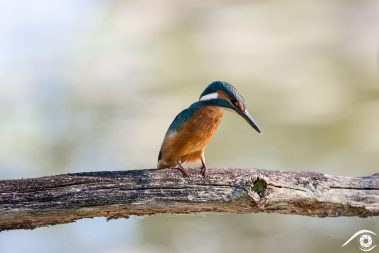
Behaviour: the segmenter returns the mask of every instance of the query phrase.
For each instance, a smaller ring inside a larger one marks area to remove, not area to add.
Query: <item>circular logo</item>
[[[359,246],[360,244],[360,249],[364,251],[370,248],[373,243],[373,239],[372,239],[371,235],[367,234],[368,233],[364,233],[358,238]]]
[[[373,235],[377,236],[376,235],[375,233],[369,230],[365,229],[364,229],[357,232],[348,239],[341,247],[343,247],[350,243],[355,238],[361,251],[367,252],[373,250],[373,249],[378,246],[375,244]]]

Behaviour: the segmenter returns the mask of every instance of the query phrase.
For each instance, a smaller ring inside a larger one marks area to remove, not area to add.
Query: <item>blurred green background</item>
[[[249,109],[261,126],[264,134],[260,136],[237,115],[227,113],[206,153],[207,163],[209,167],[249,167],[290,170],[314,170],[335,175],[362,176],[379,172],[379,96],[378,67],[379,1],[360,0],[278,1],[186,1],[166,0],[160,1],[42,0],[30,1],[0,1],[0,179],[31,177],[71,172],[155,168],[158,152],[166,129],[178,112],[196,100],[207,84],[214,80],[224,80],[233,83],[247,100]],[[249,215],[206,214],[183,216],[158,216],[106,222],[103,217],[29,231],[0,232],[0,253],[30,252],[34,253],[71,252],[113,253],[212,252],[360,252],[355,241],[343,248],[339,247],[359,229],[369,229],[379,234],[379,218],[313,218],[309,217],[259,214]]]

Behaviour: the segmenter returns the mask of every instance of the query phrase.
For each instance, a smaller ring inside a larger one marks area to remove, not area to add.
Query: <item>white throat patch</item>
[[[217,99],[218,98],[218,94],[219,93],[215,92],[213,93],[212,93],[205,95],[200,98],[200,101],[204,101],[213,99]]]

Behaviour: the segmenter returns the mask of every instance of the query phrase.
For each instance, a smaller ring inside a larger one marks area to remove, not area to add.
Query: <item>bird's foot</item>
[[[206,177],[208,173],[208,170],[206,166],[205,167],[205,163],[201,168],[201,171],[200,172],[203,177]]]
[[[208,173],[207,165],[206,167],[204,156],[202,154],[201,161],[202,165],[201,170],[200,172],[203,177],[206,177]]]
[[[175,168],[179,170],[184,174],[185,177],[189,177],[190,176],[189,174],[189,170],[187,168],[183,167],[183,165],[179,162],[177,163],[178,167]]]

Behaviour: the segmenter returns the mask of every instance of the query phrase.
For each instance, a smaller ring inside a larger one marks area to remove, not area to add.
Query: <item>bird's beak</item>
[[[246,120],[257,132],[262,133],[256,122],[250,114],[246,109],[244,111],[237,109],[236,108],[236,112]]]

